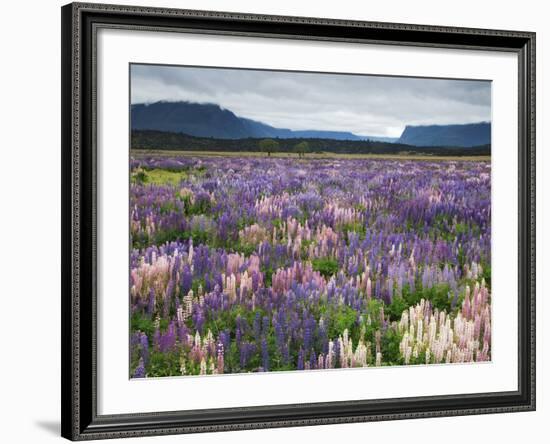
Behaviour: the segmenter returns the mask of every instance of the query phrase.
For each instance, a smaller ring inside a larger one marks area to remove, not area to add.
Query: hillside
[[[419,146],[452,146],[469,147],[482,145],[491,143],[491,124],[486,122],[472,124],[452,125],[407,126],[398,140],[397,143]]]
[[[234,113],[215,104],[203,104],[187,102],[171,102],[161,101],[150,104],[135,104],[131,106],[131,120],[132,130],[152,130],[187,134],[197,137],[211,137],[225,139],[258,138],[319,138],[341,140],[371,140],[393,142],[397,138],[369,136],[360,136],[349,132],[341,131],[307,130],[295,131],[288,129],[274,127],[264,123],[238,116]]]

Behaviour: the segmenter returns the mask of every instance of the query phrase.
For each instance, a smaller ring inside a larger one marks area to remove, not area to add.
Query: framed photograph
[[[62,435],[77,440],[535,410],[535,34],[526,32],[74,3],[62,7]]]

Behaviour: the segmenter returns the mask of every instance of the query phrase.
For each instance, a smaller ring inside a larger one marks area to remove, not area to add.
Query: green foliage
[[[374,299],[369,300],[367,306],[367,313],[371,315],[372,318],[374,316],[377,317],[380,311],[385,305],[383,301],[381,300],[376,299],[372,298]],[[374,317],[373,320],[375,320]]]
[[[445,310],[448,314],[451,310],[451,305],[452,299],[449,295],[450,288],[448,284],[436,284],[431,288],[424,291],[425,299],[429,300],[432,304],[434,308],[438,308],[440,310]]]
[[[183,180],[187,179],[190,175],[190,171],[178,170],[171,170],[163,168],[157,168],[153,169],[140,169],[131,175],[131,180],[135,183],[161,185],[178,185]],[[200,174],[197,170],[195,173]]]
[[[455,233],[458,234],[464,234],[468,232],[468,225],[464,223],[457,223],[455,227]]]
[[[195,229],[190,232],[190,235],[186,238],[190,238],[193,240],[193,244],[196,245],[204,244],[207,245],[213,240],[213,234],[209,233],[210,232],[199,230],[200,229]]]
[[[381,353],[382,351],[384,365],[401,365],[404,363],[400,353],[399,346],[402,339],[401,335],[392,328],[388,328],[381,339]]]
[[[392,317],[397,315],[399,308],[417,305],[422,299],[429,300],[434,308],[438,308],[440,311],[445,310],[448,314],[451,310],[452,298],[450,295],[450,288],[448,284],[437,284],[430,288],[423,289],[420,285],[416,286],[415,292],[411,292],[409,285],[405,283],[402,290],[402,300],[404,305],[402,305],[401,298],[394,298],[392,305],[389,306],[388,309]],[[392,320],[399,320],[401,313],[399,313],[399,317],[396,317]],[[396,307],[391,307],[395,303]]]
[[[213,235],[208,232],[196,229],[191,231],[169,230],[165,230],[157,232],[154,236],[154,244],[160,245],[169,242],[178,241],[182,241],[192,239],[195,246],[202,244],[209,245],[213,240]]]
[[[279,147],[279,143],[276,141],[272,139],[264,139],[259,142],[259,148],[261,152],[267,153],[269,157],[273,152],[277,152]]]
[[[270,264],[269,268],[262,264],[261,267],[261,272],[263,273],[264,277],[264,286],[267,288],[271,287],[272,283],[272,276],[274,272],[273,268]]]
[[[212,203],[210,200],[202,199],[195,201],[193,201],[189,195],[181,196],[178,192],[176,195],[176,199],[180,200],[184,205],[184,213],[188,216],[208,214],[214,216],[212,213]]]
[[[170,242],[179,240],[183,240],[187,238],[188,232],[177,230],[162,230],[154,234],[154,243],[159,244],[163,244],[167,242]]]
[[[164,169],[155,169],[147,171],[147,182],[158,185],[178,185],[181,181],[186,179],[189,175],[185,172],[179,172],[171,171]]]
[[[164,352],[164,353],[152,351],[150,355],[150,361],[146,370],[148,377],[155,377],[172,376],[181,374],[180,367],[180,360],[178,352]]]
[[[272,226],[278,229],[282,228],[283,224],[283,222],[281,218],[275,218],[271,220],[271,222]]]
[[[147,247],[152,244],[161,245],[167,243],[178,241],[184,241],[192,239],[195,246],[197,246],[201,244],[213,247],[217,247],[219,243],[215,236],[215,233],[198,229],[188,230],[183,230],[185,231],[175,229],[167,230],[161,230],[150,236],[144,233],[132,236],[132,248],[138,249]]]
[[[197,278],[193,280],[192,285],[192,289],[195,295],[198,294],[199,287],[202,287],[203,291],[205,287],[205,279],[201,278]]]
[[[340,305],[335,307],[331,306],[326,313],[325,319],[327,327],[328,336],[331,338],[336,338],[343,333],[346,328],[351,337],[356,323],[358,314],[356,310],[346,305]]]
[[[462,269],[464,267],[466,260],[466,258],[464,250],[461,244],[458,249],[457,258],[459,267]]]
[[[131,177],[131,181],[137,184],[145,184],[147,181],[147,174],[141,169],[140,169],[133,172],[132,171]]]
[[[408,283],[403,285],[402,293],[402,297],[408,306],[413,306],[419,303],[422,298],[423,298],[423,294],[422,291],[417,288],[415,292],[412,292]]]
[[[302,141],[295,145],[294,148],[295,153],[297,153],[299,157],[303,157],[309,150],[309,143],[306,141]]]
[[[177,208],[174,202],[164,202],[160,207],[160,212],[163,216],[164,215],[177,211]]]
[[[245,257],[249,257],[251,255],[256,251],[257,247],[257,245],[239,242],[234,244],[234,245],[231,249],[235,252],[244,254]]]
[[[301,247],[301,259],[303,260],[307,260],[309,256],[309,248],[310,246],[316,244],[315,240],[302,240]]]
[[[241,230],[248,226],[252,225],[257,221],[252,217],[248,217],[250,216],[243,215],[238,219],[237,224],[237,230]]]
[[[385,313],[389,315],[390,321],[400,321],[403,311],[407,310],[409,306],[403,297],[394,297],[391,304],[386,306]]]
[[[421,221],[415,221],[411,218],[407,218],[404,225],[403,224],[403,229],[402,231],[407,233],[412,232],[419,234],[423,233],[424,227],[424,223]]]
[[[212,207],[212,203],[210,200],[202,199],[197,201],[196,201],[191,205],[187,207],[186,208],[186,214],[189,215],[197,215],[206,214],[210,213],[210,211]]]
[[[143,232],[141,233],[133,233],[132,236],[132,248],[137,249],[141,249],[146,247],[151,244],[150,243],[150,238],[147,233]]]
[[[224,361],[225,367],[231,369],[240,370],[240,356],[239,350],[236,342],[232,341],[229,350],[225,352],[225,357]]]
[[[321,272],[319,273],[327,278],[329,278],[334,275],[338,272],[339,266],[338,261],[334,258],[327,257],[323,258],[316,258],[312,260],[312,264],[313,270]]]
[[[345,237],[346,243],[349,243],[349,233],[353,232],[359,235],[359,239],[364,239],[366,235],[366,225],[364,222],[356,221],[354,222],[349,222],[342,225],[342,231]]]
[[[131,331],[141,331],[145,333],[148,337],[152,337],[155,329],[153,319],[143,316],[138,313],[134,313],[131,318]]]

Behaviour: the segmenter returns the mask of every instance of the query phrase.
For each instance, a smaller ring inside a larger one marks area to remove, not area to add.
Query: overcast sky
[[[131,104],[161,101],[186,101],[202,103],[214,103],[232,111],[239,116],[257,120],[275,127],[296,130],[318,130],[349,131],[359,135],[386,136],[398,137],[406,125],[471,123],[491,120],[491,84],[487,81],[452,80],[354,75],[344,75],[229,69],[180,67],[149,65],[131,65]]]

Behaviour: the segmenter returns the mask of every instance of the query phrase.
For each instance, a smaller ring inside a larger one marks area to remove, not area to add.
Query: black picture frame
[[[62,437],[77,440],[309,425],[525,411],[535,410],[535,33],[525,32],[295,17],[276,16],[79,3],[73,3],[62,7],[62,79],[62,277]],[[461,395],[318,403],[101,416],[97,414],[96,347],[96,179],[97,175],[96,154],[95,48],[96,32],[100,27],[191,32],[362,43],[368,43],[511,52],[517,55],[519,68],[519,129],[518,148],[519,172],[518,195],[519,199],[518,338],[518,391],[477,393]]]

